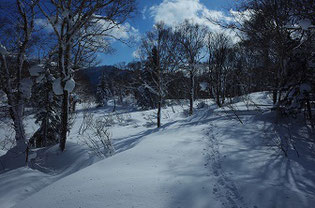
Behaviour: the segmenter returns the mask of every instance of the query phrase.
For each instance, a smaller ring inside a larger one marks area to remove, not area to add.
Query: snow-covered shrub
[[[171,117],[168,111],[165,111],[162,113],[163,117],[161,118],[165,119],[169,119]]]
[[[102,119],[103,119],[103,125],[107,127],[108,127],[112,126],[116,123],[115,118],[113,113],[108,113],[110,114],[106,114]]]
[[[199,102],[197,105],[197,109],[200,109],[208,107],[208,105],[203,101]]]
[[[143,113],[142,115],[144,120],[146,120],[146,123],[143,125],[146,127],[151,127],[156,125],[156,121],[155,123],[156,118],[156,114],[153,113],[149,114],[145,114]]]
[[[114,116],[115,121],[119,124],[122,125],[128,125],[128,124],[131,120],[131,115],[127,113],[128,114],[121,114],[115,113]]]
[[[305,101],[308,99],[311,88],[309,84],[303,83],[301,84],[296,86],[290,90],[288,96],[285,101],[286,101],[285,103],[287,107],[286,109],[287,113],[296,113],[305,106]]]
[[[312,64],[315,59],[314,55],[312,51],[314,51],[314,46],[305,43],[300,46],[300,48],[294,50],[292,56],[287,59],[286,68],[289,79],[285,87],[286,94],[282,99],[279,106],[282,110],[284,115],[295,115],[303,109],[305,109],[308,113],[309,118],[312,118],[312,112],[311,108],[312,94],[314,95],[315,83],[314,76],[315,78],[315,68]]]
[[[111,156],[114,152],[115,151],[113,146],[111,140],[112,135],[111,134],[108,127],[106,125],[107,121],[103,118],[99,118],[95,120],[94,119],[90,126],[90,132],[85,134],[87,135],[86,136],[83,141],[90,149],[93,152],[98,156],[101,157],[106,157]]]
[[[133,106],[136,102],[136,100],[134,96],[135,95],[129,94],[123,98],[123,100],[122,105],[127,106]]]
[[[15,134],[14,130],[12,126],[11,122],[7,122],[7,120],[1,121],[0,119],[0,129],[6,130],[0,134],[0,156],[2,152],[4,153],[15,146],[16,144],[15,137],[14,139]]]
[[[78,131],[79,134],[81,135],[85,134],[85,133],[90,127],[91,126],[94,119],[94,114],[90,112],[91,103],[86,103],[84,104],[84,108],[85,110],[83,112],[82,121]]]

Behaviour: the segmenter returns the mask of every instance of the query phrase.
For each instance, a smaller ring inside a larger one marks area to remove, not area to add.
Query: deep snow
[[[29,167],[14,167],[0,174],[0,207],[52,207],[99,207],[124,208],[128,207],[203,208],[209,207],[213,208],[252,207],[258,208],[273,207],[285,208],[302,207],[308,208],[315,204],[315,150],[313,141],[308,139],[314,138],[314,132],[299,119],[277,119],[273,112],[268,111],[265,107],[271,104],[267,93],[255,93],[250,95],[252,101],[245,102],[235,99],[235,104],[219,109],[210,101],[208,107],[196,110],[194,115],[189,117],[183,113],[183,108],[178,105],[172,108],[163,109],[162,127],[156,130],[152,124],[154,111],[136,111],[124,113],[122,108],[119,112],[123,121],[112,125],[111,129],[116,155],[101,160],[89,152],[88,148],[82,145],[78,130],[82,120],[84,109],[78,111],[76,120],[65,152],[61,153],[57,146],[39,150]],[[277,148],[278,142],[290,136],[293,142],[288,145],[288,158]],[[96,118],[104,116],[110,109],[96,109],[92,111]],[[292,147],[297,148],[297,153]]]

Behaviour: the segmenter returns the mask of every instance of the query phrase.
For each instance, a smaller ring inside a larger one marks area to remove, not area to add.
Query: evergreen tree
[[[99,79],[99,82],[97,86],[96,98],[97,103],[101,106],[107,106],[107,102],[109,97],[110,92],[109,89],[108,82],[107,82],[105,73],[102,73],[102,74]]]
[[[35,117],[36,121],[35,122],[41,126],[34,134],[30,140],[31,144],[36,147],[41,147],[50,145],[55,144],[59,142],[59,138],[60,118],[60,98],[54,94],[52,86],[54,78],[49,69],[50,67],[48,66],[37,79],[38,83],[34,89],[35,93],[36,104],[35,106],[36,112]]]

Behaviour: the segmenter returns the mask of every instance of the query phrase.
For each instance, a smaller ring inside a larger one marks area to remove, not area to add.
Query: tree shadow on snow
[[[210,124],[208,138],[212,146],[218,146],[215,158],[209,154],[210,163],[215,163],[208,171],[210,178],[215,178],[220,182],[216,185],[221,186],[223,191],[217,195],[226,199],[223,206],[222,201],[214,199],[211,203],[210,198],[216,198],[215,193],[209,196],[208,207],[275,207],[280,208],[311,207],[315,202],[315,137],[314,130],[310,129],[301,118],[295,119],[282,119],[275,121],[275,112],[269,112],[259,113],[254,110],[235,112],[214,112],[210,110],[206,111],[200,111],[193,116],[176,123],[181,128],[206,124]],[[176,189],[178,194],[172,197],[169,207],[198,207],[198,197],[210,192],[213,187],[213,181],[207,181],[207,173],[200,171],[198,173],[198,167],[187,166],[183,161],[183,164],[176,165],[172,164],[167,171],[175,178],[183,176],[192,178],[193,183],[188,182],[184,186],[176,185],[169,190]],[[279,142],[288,138],[292,141],[287,150],[287,158],[279,147]],[[234,113],[237,113],[244,125],[239,122]],[[216,169],[221,169],[217,175],[215,175]],[[213,137],[217,138],[217,144],[214,143]],[[205,187],[210,191],[201,190]],[[240,192],[242,196],[236,196]],[[245,202],[241,204],[243,197]],[[201,207],[207,207],[203,205]]]
[[[224,138],[237,138],[230,144],[223,139],[223,148],[227,147],[228,151],[224,154],[229,155],[223,160],[225,168],[233,173],[236,170],[241,176],[240,183],[250,184],[254,189],[256,200],[267,206],[282,207],[310,207],[315,201],[315,137],[314,130],[311,130],[309,126],[305,124],[304,119],[300,117],[296,119],[284,118],[274,119],[277,117],[273,111],[259,115],[257,115],[248,120],[241,115],[239,117],[247,122],[242,127],[230,125],[222,130]],[[235,140],[239,149],[235,149]],[[248,173],[241,172],[244,168]]]

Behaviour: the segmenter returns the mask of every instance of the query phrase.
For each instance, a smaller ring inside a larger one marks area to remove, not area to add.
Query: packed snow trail
[[[207,152],[208,156],[208,161],[207,165],[208,165],[213,177],[216,177],[216,182],[213,187],[213,193],[221,203],[223,207],[234,207],[232,208],[241,207],[245,208],[248,207],[244,201],[243,197],[241,196],[237,187],[233,181],[224,170],[222,166],[222,156],[219,150],[219,141],[217,137],[214,132],[214,128],[219,128],[212,123],[210,123],[211,127],[207,135],[209,136],[209,148]]]

